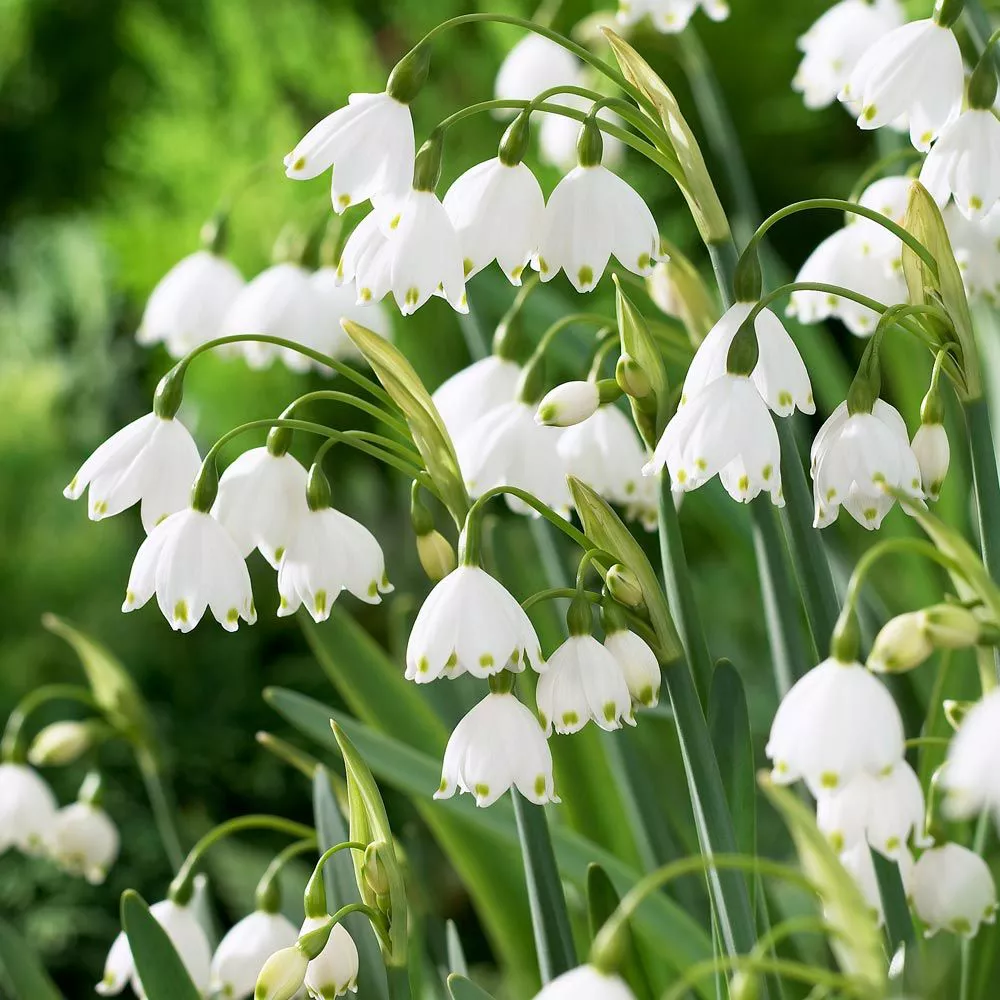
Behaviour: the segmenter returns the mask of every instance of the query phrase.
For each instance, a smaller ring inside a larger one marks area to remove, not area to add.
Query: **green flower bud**
[[[943,603],[928,608],[919,613],[922,619],[923,629],[932,643],[938,648],[961,649],[976,645],[979,641],[982,630],[981,623],[972,612],[960,605]]]
[[[600,127],[594,118],[589,117],[582,125],[577,143],[577,155],[579,165],[583,167],[593,167],[601,164],[603,156],[603,139]]]
[[[390,890],[390,886],[384,864],[381,859],[379,844],[371,843],[366,849],[362,868],[365,880],[374,893],[378,896],[387,896]]]
[[[954,731],[958,731],[962,724],[966,716],[977,703],[976,702],[947,699],[942,702],[944,715]]]
[[[618,603],[631,608],[640,607],[644,601],[642,589],[634,572],[623,564],[617,563],[610,568],[605,579],[607,590]]]
[[[94,723],[71,720],[67,720],[54,723],[43,728],[35,737],[28,751],[28,761],[35,766],[61,766],[73,763],[98,742],[100,729]]]
[[[625,394],[635,399],[644,399],[651,394],[651,384],[649,379],[635,360],[627,355],[622,355],[617,362],[615,374],[616,382]]]
[[[404,104],[409,104],[418,94],[427,79],[430,62],[431,50],[429,45],[422,44],[415,47],[399,61],[391,72],[387,81],[386,90],[390,97]]]
[[[454,549],[445,537],[435,529],[422,535],[417,535],[416,543],[419,560],[425,573],[430,580],[436,582],[448,575],[456,566],[456,555]]]
[[[302,950],[296,945],[276,952],[266,961],[258,977],[254,994],[254,1000],[292,1000],[303,986],[308,966],[309,960]]]
[[[905,672],[923,663],[934,651],[934,646],[924,630],[920,611],[897,616],[886,623],[877,636],[867,662],[868,667],[874,671],[885,673],[898,673]]]

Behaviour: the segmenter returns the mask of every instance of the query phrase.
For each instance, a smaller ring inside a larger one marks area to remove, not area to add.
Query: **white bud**
[[[950,446],[945,427],[939,423],[922,423],[913,437],[911,448],[917,459],[924,491],[929,499],[937,500],[950,463]]]
[[[994,923],[997,906],[996,890],[989,867],[979,855],[957,844],[951,843],[924,852],[914,867],[908,886],[914,910],[927,927],[925,934],[929,937],[942,929],[968,938],[975,936],[982,922]]]
[[[103,883],[107,871],[117,858],[120,845],[120,839],[117,828],[104,810],[89,802],[80,801],[67,806],[58,811],[47,839],[47,848],[54,861],[68,873],[85,877],[92,884]]]
[[[60,766],[69,764],[75,761],[93,745],[93,728],[83,722],[72,720],[67,720],[51,724],[42,729],[35,737],[28,751],[28,761],[35,766]]]
[[[878,633],[867,662],[869,669],[882,673],[901,673],[918,666],[934,653],[934,646],[923,627],[923,620],[921,612],[912,612],[892,618]]]
[[[309,962],[305,954],[296,945],[276,952],[265,962],[258,977],[254,993],[254,1000],[292,1000],[303,986]]]
[[[617,630],[605,636],[604,645],[621,667],[630,693],[634,702],[649,707],[655,706],[658,701],[661,679],[660,667],[655,655],[647,643],[639,636],[628,630]]]
[[[449,574],[456,566],[456,557],[454,549],[445,537],[435,529],[422,535],[417,535],[416,542],[418,556],[422,567],[429,579],[435,582],[439,581]]]
[[[595,381],[571,381],[555,387],[540,402],[535,417],[537,423],[545,425],[566,427],[580,423],[594,414],[600,405],[600,393]]]

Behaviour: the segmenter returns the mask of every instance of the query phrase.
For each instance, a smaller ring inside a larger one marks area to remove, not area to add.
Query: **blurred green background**
[[[60,493],[83,458],[112,431],[149,409],[152,389],[170,361],[161,351],[143,351],[132,340],[146,296],[166,269],[197,246],[199,228],[221,199],[239,190],[231,221],[231,255],[247,276],[266,266],[272,244],[286,222],[312,228],[329,212],[327,181],[293,185],[282,176],[281,157],[310,125],[358,90],[379,90],[391,65],[426,29],[470,7],[441,0],[200,0],[0,0],[0,714],[2,719],[33,686],[79,676],[72,652],[39,625],[44,611],[55,611],[106,643],[125,663],[153,707],[187,843],[225,816],[272,811],[307,821],[310,811],[308,785],[253,742],[257,729],[295,737],[261,699],[261,688],[274,683],[340,704],[309,650],[296,619],[277,620],[273,574],[257,555],[251,561],[260,622],[232,637],[207,620],[191,636],[173,634],[154,606],[126,617],[118,611],[132,556],[143,535],[135,511],[95,525]],[[845,197],[879,151],[839,108],[807,113],[789,85],[798,58],[794,39],[829,5],[822,0],[734,0],[732,18],[719,26],[697,17],[694,24],[728,101],[763,212],[815,194]],[[0,914],[28,933],[68,997],[88,996],[118,925],[117,896],[128,885],[160,899],[170,875],[130,755],[111,745],[100,756],[108,778],[107,807],[123,831],[123,854],[104,887],[93,888],[11,853],[0,858]],[[762,741],[776,703],[747,516],[713,487],[688,498],[681,518],[713,653],[734,659],[749,688],[755,733]],[[379,609],[340,602],[399,662],[409,617],[425,589],[407,524],[408,482],[347,454],[336,456],[335,502],[364,521],[381,540],[397,593]],[[493,268],[470,283],[471,316],[463,322],[436,298],[406,322],[396,317],[397,339],[431,389],[481,349],[513,294]],[[205,358],[188,379],[184,416],[203,449],[234,422],[273,414],[315,382],[280,369],[251,374],[241,362]],[[492,95],[493,75],[518,32],[479,25],[444,37],[435,54],[430,82],[414,106],[419,137],[449,112]],[[473,961],[492,961],[464,891],[405,799],[391,798],[392,813],[415,869],[418,898],[432,916],[456,918]],[[239,916],[274,844],[263,836],[218,854],[212,868],[225,920]],[[666,234],[703,266],[707,264],[677,192],[650,165],[629,159],[624,171],[647,198]],[[846,368],[861,348],[845,331],[808,328],[800,336],[826,409],[842,398]],[[450,133],[443,184],[493,152],[502,127],[482,115]],[[772,245],[793,270],[839,220],[815,213],[777,227]],[[888,390],[913,427],[928,365],[909,347],[894,350]],[[678,40],[643,34],[637,42],[673,85],[700,135],[699,117],[678,65]],[[934,595],[933,578],[895,564],[889,575],[888,603],[901,609]],[[561,278],[532,299],[527,330],[535,338],[551,318],[575,307]],[[664,774],[655,780],[682,846],[690,839],[682,780]],[[961,455],[939,508],[951,520],[968,527]],[[505,520],[500,528],[523,564],[536,559],[538,540],[526,524]],[[852,522],[828,533],[843,569],[867,539]],[[935,674],[931,668],[899,689],[916,720]],[[554,23],[564,31],[593,10],[585,1],[566,0]],[[64,802],[74,795],[81,772],[48,773]],[[725,162],[706,150],[727,206],[734,207]],[[481,8],[531,16],[531,4],[496,1]],[[782,852],[784,840],[769,819],[765,851]],[[586,308],[613,309],[607,281]],[[455,714],[470,691],[438,692]],[[542,167],[543,186],[550,190],[558,174]],[[887,530],[904,530],[900,513],[893,512]]]

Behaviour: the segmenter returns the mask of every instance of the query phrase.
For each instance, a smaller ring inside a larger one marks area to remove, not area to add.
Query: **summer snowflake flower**
[[[332,1000],[349,992],[357,992],[357,978],[359,970],[359,958],[356,946],[348,930],[342,923],[337,923],[332,929],[327,943],[320,954],[308,964],[304,984],[309,995],[326,1000]],[[300,929],[300,936],[317,929],[326,923],[327,917],[306,917]]]
[[[654,707],[658,702],[661,679],[660,667],[655,655],[647,643],[641,637],[626,629],[618,629],[606,634],[604,641],[604,646],[617,662],[622,671],[629,691],[634,702],[647,707]]]
[[[448,378],[432,395],[432,399],[452,439],[456,440],[483,415],[515,398],[522,371],[521,367],[513,361],[495,355],[491,355],[475,362]]]
[[[184,425],[175,418],[164,419],[151,412],[127,425],[98,447],[80,468],[64,491],[66,498],[77,500],[90,487],[88,514],[93,521],[120,513],[139,501],[143,526],[149,534],[164,518],[186,507],[201,462],[196,444]]]
[[[331,267],[321,267],[310,276],[310,283],[317,300],[317,321],[322,332],[314,338],[319,350],[337,359],[360,359],[362,355],[344,331],[340,322],[344,319],[349,319],[387,339],[392,339],[392,325],[387,308],[383,303],[373,301],[358,305],[353,289],[343,284],[336,269]]]
[[[686,27],[699,5],[713,21],[723,21],[729,16],[729,5],[723,0],[619,0],[617,18],[619,22],[628,25],[635,24],[647,15],[656,29],[665,33],[678,33]]]
[[[839,96],[844,103],[859,109],[858,125],[863,129],[872,129],[891,124],[904,117],[908,119],[911,141],[918,150],[926,151],[933,140],[961,111],[965,85],[964,67],[960,48],[953,32],[930,18],[911,22],[892,30],[862,55]]]
[[[332,166],[332,201],[335,212],[341,213],[349,206],[382,194],[403,194],[409,187],[412,178],[415,155],[414,130],[409,106],[384,93],[350,95],[348,105],[332,113],[315,125],[284,159],[287,177],[300,180],[312,179]]]
[[[224,527],[210,514],[191,508],[171,515],[155,527],[139,548],[133,563],[122,610],[126,613],[144,606],[155,593],[159,607],[173,629],[183,632],[190,631],[199,623],[207,608],[226,630],[235,631],[241,618],[250,625],[256,621],[249,574],[241,552]]]
[[[842,505],[860,525],[870,530],[878,529],[884,517],[896,500],[884,487],[896,488],[919,502],[923,497],[920,469],[910,445],[907,429],[898,411],[883,400],[877,399],[871,413],[850,414],[847,402],[841,403],[822,426],[814,441],[811,452],[811,469],[814,482],[815,514],[814,525],[820,529],[834,522]]]
[[[952,196],[961,214],[971,220],[981,220],[993,207],[1000,196],[1000,123],[992,109],[970,108],[944,129],[926,157],[920,173],[920,180],[940,206],[944,206]]]
[[[200,994],[207,993],[210,976],[211,948],[192,906],[178,904],[168,899],[151,905],[149,912],[166,933]],[[96,992],[103,996],[119,995],[129,983],[138,997],[145,996],[126,935],[120,931],[107,957],[103,978],[96,986]]]
[[[1000,206],[996,206],[981,220],[969,221],[953,202],[945,207],[942,213],[968,295],[974,298],[982,298],[991,303],[996,303],[1000,298]]]
[[[299,461],[288,453],[275,455],[265,446],[246,451],[227,467],[219,481],[218,494],[212,512],[228,532],[245,559],[256,547],[274,568],[278,568],[285,550],[294,536],[300,519],[308,512],[306,497],[308,474]]]
[[[563,46],[543,36],[529,32],[512,48],[505,58],[496,77],[494,91],[496,98],[500,100],[531,100],[543,91],[562,86],[579,86],[583,81],[583,68],[581,62]]]
[[[482,679],[505,668],[516,671],[523,669],[528,657],[537,670],[543,665],[539,642],[529,618],[515,598],[494,578],[477,566],[461,565],[436,584],[419,610],[409,637],[406,653],[406,678],[423,684],[443,676],[454,677],[467,672]]]
[[[49,854],[58,865],[70,874],[84,876],[92,885],[103,883],[108,870],[117,858],[120,844],[119,833],[114,823],[103,809],[88,802],[78,801],[58,810],[46,839],[46,847]]]
[[[789,416],[796,408],[807,414],[815,413],[815,408],[809,375],[797,348],[781,322],[770,309],[764,308],[757,314],[754,323],[759,353],[757,364],[750,376],[758,392],[770,408],[780,416]],[[699,346],[688,370],[681,396],[681,407],[704,389],[706,385],[726,373],[728,354],[737,332],[754,307],[753,302],[738,302],[731,306],[710,331]]]
[[[831,657],[801,677],[782,700],[775,715],[765,753],[773,763],[772,778],[779,783],[789,783],[802,778],[816,797],[845,786],[861,773],[879,774],[893,768],[904,758],[904,741],[902,721],[894,700],[884,685],[864,667],[856,662],[846,663]]]
[[[536,424],[535,407],[520,400],[513,400],[487,412],[457,438],[455,444],[460,466],[468,489],[473,496],[478,496],[495,487],[505,485],[518,487],[530,492],[564,516],[569,516],[572,501],[558,449],[562,429]],[[516,512],[538,514],[517,497],[506,496],[507,505]]]
[[[457,232],[462,251],[465,276],[469,279],[495,259],[513,285],[520,285],[522,274],[538,246],[545,206],[544,196],[535,176],[523,162],[509,165],[498,157],[470,168],[451,185],[443,200],[443,205]]]
[[[925,934],[928,938],[943,929],[967,938],[975,937],[981,923],[994,924],[997,907],[996,890],[990,868],[979,855],[957,844],[949,843],[924,852],[915,864],[908,888],[913,907],[917,915],[927,926]]]
[[[443,760],[441,784],[434,798],[450,798],[458,791],[475,795],[477,806],[488,807],[514,786],[528,800],[539,805],[560,801],[554,791],[551,754],[544,732],[532,712],[511,693],[490,693],[461,720],[449,739]]]
[[[603,729],[610,731],[621,728],[622,721],[635,725],[630,696],[622,665],[593,635],[570,635],[548,659],[536,690],[537,704],[546,732],[570,733],[579,732],[591,719]]]
[[[773,502],[782,506],[779,440],[775,426],[766,404],[750,378],[726,373],[710,382],[687,402],[668,423],[650,461],[644,468],[644,474],[651,475],[667,466],[673,489],[686,492],[698,488],[718,474],[728,493],[738,501],[749,502],[763,490],[769,491]]]
[[[48,785],[34,769],[22,764],[5,762],[0,764],[0,854],[12,847],[29,854],[39,854],[43,852],[57,813],[56,799]]]
[[[942,787],[946,790],[945,808],[949,815],[958,819],[967,819],[986,809],[993,811],[997,825],[1000,826],[1000,770],[995,766],[1000,752],[1000,690],[987,693],[966,715],[950,746],[946,765],[941,778]]]
[[[950,464],[950,443],[943,423],[921,423],[911,442],[911,448],[917,460],[921,476],[921,484],[927,498],[935,501],[939,498],[940,492]]]
[[[282,914],[256,910],[235,924],[221,940],[212,958],[210,976],[211,991],[232,1000],[247,1000],[253,995],[258,976],[268,958],[280,949],[292,947],[299,937],[296,927]]]
[[[618,975],[603,972],[591,965],[584,965],[562,974],[547,984],[536,996],[533,1000],[635,1000],[634,994]]]
[[[140,344],[147,345],[162,342],[172,357],[180,358],[194,348],[218,336],[224,316],[244,285],[244,280],[238,269],[228,260],[207,250],[200,250],[186,257],[171,268],[155,287],[146,305],[136,337]]]
[[[904,13],[898,0],[876,0],[875,4],[863,0],[841,0],[823,14],[797,41],[803,56],[792,83],[793,89],[803,95],[805,105],[812,109],[824,107],[833,102],[847,82],[860,57],[887,33],[904,22]]]

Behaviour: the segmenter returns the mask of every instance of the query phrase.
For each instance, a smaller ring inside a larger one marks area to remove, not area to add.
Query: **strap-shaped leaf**
[[[125,890],[121,900],[121,923],[129,943],[139,978],[143,985],[148,1000],[200,1000],[200,995],[166,932],[154,918],[144,900],[134,890]]]
[[[458,974],[453,974],[448,977],[447,984],[451,1000],[493,1000],[492,996],[465,976]]]
[[[468,976],[468,966],[461,940],[457,927],[453,920],[448,919],[445,928],[447,956],[447,967],[449,972],[462,976]]]
[[[5,981],[13,991],[12,1000],[64,1000],[63,996],[49,977],[33,949],[24,938],[7,923],[0,919],[0,986]]]

